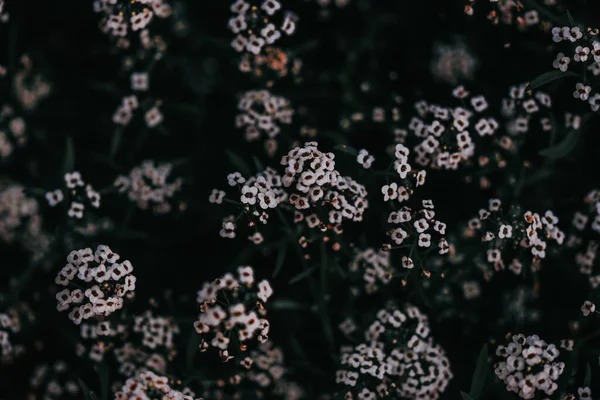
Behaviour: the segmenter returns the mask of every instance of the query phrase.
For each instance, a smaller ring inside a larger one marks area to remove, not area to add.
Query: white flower
[[[80,203],[73,201],[75,202],[72,202],[70,207],[68,211],[68,216],[80,219],[83,217],[84,205],[85,204]]]
[[[399,246],[408,235],[406,231],[405,231],[401,228],[397,227],[392,233],[391,236],[394,241]]]
[[[581,308],[581,310],[584,316],[588,316],[590,313],[594,313],[596,308],[595,304],[590,301],[588,301],[586,300],[583,304]]]
[[[221,190],[215,189],[213,189],[210,196],[209,197],[209,202],[215,204],[221,204],[225,196],[225,192]]]
[[[74,189],[79,186],[84,186],[84,183],[79,172],[75,171],[70,173],[66,173],[64,177],[66,184],[67,188],[72,189]]]
[[[131,74],[131,89],[135,91],[147,91],[149,88],[149,74],[146,72],[136,72]]]
[[[577,83],[576,85],[576,89],[573,93],[573,97],[579,99],[583,101],[588,101],[591,90],[591,86],[587,86],[582,83]]]
[[[273,208],[277,207],[277,198],[275,194],[272,190],[268,190],[267,192],[261,193],[258,194],[258,198],[260,207],[264,209]]]
[[[418,246],[421,247],[429,247],[431,244],[431,236],[430,234],[422,233],[419,235],[418,242]]]
[[[398,187],[397,183],[394,182],[389,185],[384,185],[381,189],[381,191],[384,196],[384,201],[393,200],[397,198],[398,196]]]
[[[512,226],[510,225],[501,225],[499,229],[498,236],[501,239],[507,238],[511,238],[512,236]]]
[[[276,0],[264,0],[261,6],[261,7],[268,15],[272,16],[275,12],[281,8],[281,4]]]
[[[275,27],[272,23],[270,23],[265,26],[260,32],[262,37],[264,37],[267,44],[272,44],[278,40],[281,36],[281,34]]]
[[[357,156],[357,161],[363,168],[368,169],[370,168],[375,158],[371,155],[369,155],[368,151],[364,149],[363,149],[361,150],[360,150]]]
[[[427,223],[426,219],[422,218],[414,222],[414,226],[418,233],[420,233],[424,232],[429,228],[429,224]]]
[[[146,123],[148,127],[152,128],[158,126],[163,120],[163,114],[162,114],[157,106],[154,106],[151,108],[145,113],[144,118]]]
[[[587,47],[577,46],[575,50],[575,54],[573,58],[575,62],[584,62],[588,60],[588,56],[591,50]]]
[[[411,166],[407,163],[402,163],[398,162],[397,164],[396,162],[396,170],[399,175],[401,179],[405,179],[407,175],[411,170]]]
[[[64,197],[63,193],[60,189],[56,189],[56,190],[49,192],[47,192],[45,196],[50,206],[53,207],[63,201]]]
[[[245,178],[238,172],[234,172],[232,173],[227,175],[227,178],[229,186],[236,186],[236,185],[245,183]]]
[[[273,290],[270,284],[267,280],[262,280],[264,281],[259,282],[258,286],[259,290],[257,297],[265,303],[266,303],[268,298],[273,294]]]
[[[222,228],[220,232],[220,236],[224,238],[235,238],[236,234],[235,229],[235,225],[233,222],[229,221],[223,221],[222,226]]]
[[[438,221],[435,221],[434,226],[434,230],[441,234],[442,235],[444,235],[446,230],[446,224],[442,222]]]

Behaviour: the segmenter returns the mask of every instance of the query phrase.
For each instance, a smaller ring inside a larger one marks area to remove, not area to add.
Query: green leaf
[[[65,143],[65,152],[63,161],[62,170],[63,174],[65,174],[73,171],[74,165],[74,149],[72,137],[68,136]]]
[[[574,149],[578,142],[584,127],[587,123],[593,114],[591,113],[583,117],[581,121],[581,125],[579,129],[573,129],[567,133],[566,137],[559,143],[555,145],[548,148],[544,149],[539,152],[540,155],[554,159],[558,159],[566,156]]]
[[[275,278],[279,273],[283,265],[283,263],[285,259],[288,247],[288,243],[287,241],[283,241],[280,245],[274,270],[272,277]]]
[[[307,308],[305,305],[289,299],[279,299],[271,303],[269,303],[269,309],[272,310],[306,310]]]
[[[313,266],[303,271],[295,276],[287,283],[292,284],[293,284],[302,280],[308,277],[315,271],[317,267]]]
[[[473,376],[471,384],[470,392],[470,396],[474,399],[480,399],[481,393],[483,389],[488,371],[489,369],[487,344],[484,344],[481,350]]]
[[[110,155],[110,159],[114,159],[120,147],[122,141],[123,135],[123,128],[119,127],[118,127],[113,134],[112,140],[111,141],[110,152],[109,157]]]
[[[78,381],[80,385],[84,395],[85,400],[98,400],[98,398],[96,394],[89,389],[89,388],[82,379],[78,378]]]
[[[335,145],[333,148],[336,150],[338,150],[349,154],[355,156],[358,154],[358,151],[355,149],[347,145],[343,144],[338,144],[340,145]]]
[[[472,397],[468,394],[462,391],[460,391],[461,395],[463,400],[474,400],[473,397]]]
[[[190,338],[188,342],[186,357],[186,366],[188,371],[191,371],[193,368],[193,363],[195,356],[199,349],[200,342],[200,338],[194,329],[191,333]]]
[[[544,85],[553,81],[569,77],[578,77],[579,75],[571,71],[563,72],[559,70],[554,70],[542,74],[533,79],[526,87],[525,90],[536,89]]]
[[[583,386],[585,387],[589,387],[590,386],[592,373],[591,368],[591,366],[588,362],[586,365],[586,372]]]
[[[570,23],[571,27],[575,27],[576,25],[576,24],[569,10],[566,10],[566,13]]]
[[[258,158],[259,157],[253,156],[253,161],[255,166],[258,172],[259,171],[264,171],[265,168],[264,167],[261,162]]]
[[[100,392],[102,400],[108,400],[109,385],[109,381],[108,370],[106,364],[101,363],[96,367],[100,382]]]
[[[226,153],[232,165],[240,172],[246,176],[250,176],[251,174],[251,170],[247,163],[240,157],[234,153],[230,150],[226,150]]]
[[[544,149],[539,152],[540,155],[554,159],[558,159],[564,157],[570,153],[575,147],[578,141],[581,134],[581,129],[572,129],[567,135],[561,142],[556,145],[549,148]]]

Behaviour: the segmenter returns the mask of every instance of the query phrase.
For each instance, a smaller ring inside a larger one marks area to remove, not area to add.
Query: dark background
[[[234,170],[225,152],[230,149],[251,164],[255,154],[268,166],[277,163],[265,157],[259,145],[248,145],[234,125],[238,93],[264,84],[237,71],[237,54],[228,46],[232,36],[227,27],[229,1],[182,1],[190,32],[179,38],[165,31],[170,46],[165,58],[157,65],[151,80],[152,95],[163,100],[167,136],[151,130],[138,148],[134,148],[141,128],[131,125],[114,160],[108,156],[114,129],[110,118],[122,95],[127,94],[127,80],[119,74],[119,58],[98,28],[98,18],[87,1],[7,1],[12,20],[0,27],[0,64],[16,69],[19,55],[28,52],[39,70],[52,82],[53,94],[27,117],[31,141],[21,153],[0,165],[2,174],[28,187],[50,189],[59,186],[67,136],[75,143],[75,168],[98,189],[110,186],[116,174],[125,173],[145,159],[182,161],[175,173],[186,181],[180,198],[188,204],[187,212],[155,217],[140,211],[132,213],[127,203],[114,194],[105,196],[98,215],[114,220],[117,228],[81,247],[105,243],[134,264],[138,275],[136,308],[143,309],[147,298],[156,297],[164,310],[184,320],[196,318],[195,293],[201,285],[235,266],[246,242],[222,240],[218,234],[223,211],[207,202],[212,187],[225,188],[227,173]],[[303,63],[301,83],[286,78],[276,82],[273,91],[291,100],[296,109],[306,108],[305,114],[296,114],[291,135],[297,135],[299,125],[315,126],[321,132],[340,132],[339,119],[356,111],[370,112],[373,107],[389,101],[394,93],[402,94],[408,106],[420,99],[451,104],[452,85],[436,80],[429,71],[435,43],[450,44],[460,39],[479,61],[474,80],[464,83],[473,92],[489,94],[491,103],[506,95],[509,85],[525,82],[550,69],[555,53],[549,50],[550,36],[535,29],[520,33],[514,26],[492,26],[481,12],[474,18],[464,16],[462,1],[353,1],[345,9],[330,8],[330,17],[319,17],[319,7],[311,2],[296,0],[284,4],[299,15],[298,31],[280,45],[298,51]],[[444,398],[458,398],[458,390],[468,390],[479,348],[491,338],[501,338],[509,329],[542,333],[548,342],[569,336],[567,320],[580,318],[579,307],[585,294],[577,291],[584,280],[567,274],[571,267],[562,260],[551,262],[542,279],[542,291],[536,304],[543,316],[536,327],[500,325],[507,287],[532,283],[511,277],[501,277],[486,287],[484,302],[466,304],[451,318],[438,321],[435,305],[429,313],[436,340],[448,351],[455,377]],[[12,367],[0,367],[0,399],[22,399],[33,364],[59,358],[68,360],[94,388],[94,369],[74,357],[72,336],[78,333],[64,314],[56,312],[50,285],[70,249],[56,249],[51,271],[38,270],[19,296],[33,304],[37,320],[25,339],[30,352]],[[298,361],[297,344],[310,363],[296,365],[297,380],[308,385],[309,398],[331,390],[331,381],[336,367],[324,353],[318,318],[308,310],[276,310],[271,312],[272,339],[284,348],[292,366]],[[565,218],[588,190],[597,184],[597,140],[591,133],[573,156],[557,165],[550,180],[521,194],[519,201],[526,206],[558,208]],[[464,183],[461,173],[430,173],[425,191],[435,200],[439,217],[452,227],[474,215],[491,194]],[[280,276],[272,281],[276,296],[311,301],[305,284],[284,286],[299,271],[298,262],[289,257]],[[368,125],[341,135],[356,148],[365,147],[380,155],[391,138]],[[4,288],[27,267],[26,256],[18,246],[4,246],[0,282]],[[600,3],[580,0],[565,4],[578,22],[593,24],[600,12]],[[276,255],[267,253],[243,259],[243,264],[253,264],[258,274],[270,278]],[[557,109],[571,107],[570,90],[557,85],[550,87]],[[49,230],[60,238],[68,229],[54,210],[48,210]],[[192,325],[186,324],[180,336],[182,349],[186,346]],[[373,88],[369,97],[358,92],[361,82],[370,82]],[[344,297],[343,286],[330,288],[331,298]],[[329,150],[336,141],[318,136],[317,140]],[[167,288],[173,292],[173,303],[162,299]],[[387,77],[394,70],[400,78],[392,83]],[[538,147],[522,158],[537,158]],[[43,344],[43,351],[33,350],[35,341]],[[567,24],[565,12],[555,15]],[[489,388],[489,398],[500,394]],[[311,365],[327,373],[321,375]],[[399,301],[407,294],[397,293]]]

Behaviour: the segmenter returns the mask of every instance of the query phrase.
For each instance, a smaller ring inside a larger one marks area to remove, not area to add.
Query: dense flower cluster
[[[363,214],[368,206],[367,193],[365,187],[357,183],[351,178],[342,176],[335,168],[335,157],[333,153],[324,153],[317,149],[317,142],[306,142],[304,146],[292,149],[286,156],[282,157],[280,164],[285,167],[285,173],[282,178],[283,187],[289,188],[289,203],[294,206],[296,210],[304,214],[309,210],[319,205],[325,209],[330,208],[327,214],[322,216],[322,221],[331,224],[338,224],[345,220],[357,222],[362,221]]]
[[[357,346],[343,347],[341,353],[341,369],[337,371],[336,382],[349,388],[343,389],[348,399],[370,399],[383,398],[391,394],[404,398],[420,398],[437,399],[445,390],[453,376],[450,370],[449,362],[443,350],[431,340],[428,318],[417,307],[409,306],[403,311],[396,309],[382,309],[378,311],[376,320],[369,326],[364,335],[365,342]]]
[[[195,400],[195,395],[188,387],[183,387],[180,380],[169,379],[168,377],[158,375],[150,371],[141,371],[133,377],[128,379],[122,387],[120,391],[116,392],[114,400],[134,400],[140,398],[157,398],[166,399],[191,400]]]
[[[248,226],[255,227],[258,223],[267,224],[270,210],[276,208],[294,211],[294,223],[305,222],[309,229],[317,228],[324,232],[331,229],[340,234],[342,221],[360,222],[368,204],[366,188],[349,177],[342,176],[335,168],[335,157],[333,153],[324,153],[317,149],[317,142],[308,142],[302,147],[296,147],[281,159],[280,165],[285,166],[284,174],[279,174],[276,170],[268,168],[253,177],[246,179],[238,171],[228,175],[228,183],[239,190],[239,201],[243,208],[242,212],[246,214],[249,220]],[[232,238],[236,236],[236,219],[232,216],[225,218],[220,233],[221,237]],[[220,204],[225,200],[226,193],[215,189],[211,194],[209,201]],[[256,233],[252,238],[261,241],[262,235]]]
[[[0,181],[0,239],[8,244],[19,243],[28,251],[32,254],[33,260],[37,262],[43,258],[49,246],[50,238],[42,231],[42,217],[40,214],[39,205],[36,199],[27,195],[23,186],[6,181],[4,182]]]
[[[517,393],[522,399],[533,399],[537,393],[542,392],[550,396],[557,390],[558,386],[556,382],[564,370],[565,364],[556,360],[561,353],[554,344],[548,344],[536,335],[526,336],[517,334],[510,337],[511,341],[508,345],[499,345],[496,351],[496,355],[504,360],[497,363],[495,367],[496,376],[506,384],[507,390]]]
[[[133,168],[127,176],[121,175],[115,180],[114,185],[122,193],[126,192],[129,200],[133,202],[140,208],[145,210],[150,209],[156,214],[162,214],[169,213],[173,208],[171,201],[176,192],[180,191],[183,183],[182,178],[177,178],[173,182],[169,182],[170,177],[173,165],[169,163],[162,163],[157,165],[151,160],[146,160],[139,166]]]
[[[245,129],[245,139],[250,142],[257,140],[262,136],[266,136],[269,139],[274,139],[280,134],[281,130],[280,124],[291,124],[294,111],[290,105],[289,101],[282,97],[274,95],[266,90],[253,90],[244,93],[241,97],[238,104],[238,109],[240,113],[236,116],[236,127]],[[266,146],[268,154],[273,154],[277,148],[276,143],[267,141]]]
[[[242,352],[247,348],[246,342],[255,338],[261,343],[267,342],[270,324],[266,317],[266,310],[264,306],[272,295],[273,291],[269,282],[265,280],[255,283],[253,267],[241,265],[238,269],[238,278],[229,273],[209,283],[205,283],[198,293],[197,301],[200,306],[200,314],[198,319],[194,324],[195,329],[202,339],[200,346],[201,350],[205,351],[210,347],[218,349],[220,357],[226,362],[235,356],[230,355],[231,344],[237,344]]]
[[[237,0],[231,6],[231,11],[235,15],[229,19],[228,27],[233,33],[237,35],[232,42],[232,46],[236,51],[241,52],[245,51],[256,55],[260,53],[264,47],[275,43],[284,35],[288,36],[293,34],[296,28],[297,15],[289,11],[285,11],[281,17],[282,4],[277,0],[271,0],[251,1]]]
[[[122,308],[124,298],[133,298],[137,278],[133,274],[133,265],[127,260],[119,261],[121,257],[105,245],[99,245],[94,253],[91,248],[72,251],[67,258],[67,263],[60,271],[55,280],[56,285],[68,287],[61,290],[55,295],[58,301],[57,310],[62,311],[70,310],[69,317],[74,323],[79,325],[84,320],[96,317],[105,317]],[[75,287],[69,290],[70,285]]]

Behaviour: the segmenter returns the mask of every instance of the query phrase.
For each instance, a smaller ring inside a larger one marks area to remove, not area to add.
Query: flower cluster
[[[590,283],[593,288],[597,288],[600,284],[600,275],[594,272],[594,267],[597,255],[598,244],[597,237],[600,232],[600,190],[594,189],[587,193],[584,199],[585,209],[581,210],[575,211],[571,222],[571,231],[567,234],[566,241],[567,248],[576,250],[574,259],[581,273],[589,276]]]
[[[280,164],[285,167],[284,174],[279,174],[276,170],[268,168],[253,177],[246,179],[238,171],[228,175],[228,183],[239,190],[239,201],[242,207],[242,213],[248,216],[249,226],[254,227],[259,223],[266,224],[269,217],[268,210],[276,208],[294,210],[294,223],[305,222],[310,229],[317,228],[324,232],[331,229],[338,233],[342,232],[341,225],[344,220],[357,222],[362,220],[362,216],[368,205],[366,188],[348,177],[342,176],[335,168],[335,157],[333,153],[324,153],[317,149],[317,142],[307,142],[304,146],[295,148],[282,158]],[[224,219],[220,236],[233,239],[236,235],[236,218],[231,216]],[[213,203],[222,203],[225,199],[225,192],[214,189],[209,199]],[[250,239],[262,241],[262,236],[258,232]]]
[[[475,153],[475,142],[470,132],[472,126],[479,136],[493,135],[499,124],[494,118],[479,115],[487,110],[489,106],[484,96],[474,96],[469,99],[469,106],[447,107],[429,103],[424,100],[414,104],[418,115],[410,119],[407,132],[421,141],[413,148],[417,155],[415,162],[423,167],[428,166],[445,169],[457,169],[460,164],[474,157]],[[464,99],[470,94],[460,86],[454,90],[454,95]]]
[[[285,167],[285,173],[282,178],[282,182],[289,192],[289,204],[293,205],[296,210],[305,216],[310,227],[309,218],[306,214],[313,210],[323,212],[329,208],[328,212],[315,221],[314,225],[318,226],[321,222],[334,225],[340,224],[345,220],[357,222],[362,221],[363,214],[368,206],[367,193],[366,188],[348,177],[344,177],[335,168],[335,155],[331,153],[325,153],[318,150],[316,142],[306,142],[303,147],[296,147],[281,159],[281,165]],[[303,219],[299,216],[295,219]],[[321,211],[322,207],[326,209]]]
[[[536,335],[526,336],[517,334],[510,337],[511,341],[508,345],[499,345],[495,354],[503,359],[495,365],[495,375],[506,384],[507,390],[517,393],[522,399],[533,399],[536,394],[541,392],[550,396],[557,390],[558,386],[556,382],[564,370],[564,362],[555,361],[561,353],[554,344],[548,344]]]
[[[57,189],[47,192],[45,196],[48,203],[52,208],[57,205],[67,198],[70,204],[67,214],[71,218],[82,219],[84,215],[84,210],[91,208],[100,208],[101,197],[100,193],[94,190],[90,184],[86,184],[77,170],[70,173],[66,173],[64,177],[66,189]]]
[[[0,363],[7,363],[12,361],[26,351],[26,347],[19,343],[18,336],[25,324],[33,321],[34,315],[25,303],[19,303],[0,312]]]
[[[245,351],[247,347],[246,342],[255,338],[262,343],[267,342],[270,324],[266,317],[266,310],[264,305],[272,294],[273,291],[268,281],[264,280],[255,285],[254,270],[249,266],[239,266],[237,280],[232,274],[228,274],[209,283],[205,283],[198,293],[197,301],[200,306],[200,315],[194,326],[202,341],[200,345],[201,351],[205,351],[210,347],[218,349],[220,357],[226,362],[235,356],[230,355],[231,342],[236,340],[241,351]]]
[[[228,185],[237,189],[235,200],[241,204],[249,220],[248,225],[256,229],[255,234],[251,238],[263,238],[256,227],[257,223],[264,224],[268,222],[269,216],[268,211],[276,207],[287,199],[287,193],[284,189],[282,184],[281,175],[275,170],[271,168],[266,168],[265,170],[253,176],[246,179],[238,172],[233,172],[227,176]],[[223,221],[222,229],[220,235],[226,238],[234,238],[236,235],[236,226],[233,217],[227,218]],[[226,192],[214,189],[209,199],[211,203],[221,204],[225,199]]]
[[[121,175],[114,181],[114,186],[117,187],[120,193],[127,192],[129,200],[135,203],[139,208],[144,210],[151,209],[156,214],[165,214],[170,212],[173,207],[169,201],[174,197],[175,193],[181,190],[182,184],[182,178],[177,178],[172,182],[168,182],[173,166],[171,163],[164,163],[157,165],[151,160],[146,160],[139,166],[134,167],[127,176]]]
[[[432,74],[438,79],[453,85],[460,81],[473,79],[477,67],[479,63],[478,59],[473,55],[467,46],[463,41],[458,40],[451,44],[445,44],[437,43],[434,47],[434,56],[431,62],[431,68]]]
[[[290,74],[298,79],[302,66],[302,62],[300,58],[296,57],[290,52],[274,46],[265,46],[263,51],[258,54],[248,53],[244,53],[241,58],[239,65],[239,70],[244,73],[250,73],[257,78],[269,79],[272,78],[284,78]]]
[[[140,398],[156,398],[167,399],[190,400],[194,400],[195,395],[188,387],[182,387],[182,383],[180,380],[170,379],[165,376],[161,376],[156,374],[151,371],[141,371],[133,377],[128,379],[119,391],[115,395],[115,400],[132,400]]]
[[[282,97],[274,95],[266,90],[251,90],[243,94],[240,99],[238,105],[238,109],[240,113],[236,116],[236,128],[244,128],[245,132],[245,139],[250,142],[257,140],[263,135],[269,139],[266,143],[266,149],[268,154],[273,155],[277,148],[276,142],[271,141],[281,133],[280,124],[291,124],[294,111],[288,100]]]
[[[464,233],[465,237],[477,237],[482,241],[488,243],[485,260],[476,260],[486,275],[491,273],[490,264],[496,271],[505,269],[507,265],[510,270],[516,274],[520,274],[525,263],[530,263],[533,270],[539,269],[541,265],[541,260],[545,258],[547,245],[550,240],[561,246],[566,235],[557,227],[558,219],[551,210],[546,211],[543,216],[529,211],[522,213],[519,207],[512,206],[507,212],[502,212],[500,199],[490,199],[488,208],[479,210],[479,216],[470,220]],[[526,252],[531,253],[531,258],[527,259]]]
[[[67,263],[58,274],[55,280],[56,285],[65,286],[73,285],[74,289],[65,288],[55,295],[58,301],[57,310],[62,311],[70,310],[69,317],[74,323],[79,325],[83,321],[94,317],[103,318],[122,308],[124,298],[132,298],[134,294],[136,278],[133,274],[133,266],[127,259],[119,262],[120,256],[113,252],[107,245],[99,245],[94,253],[91,248],[72,251],[67,258]]]
[[[387,285],[390,281],[396,270],[390,265],[390,253],[381,250],[377,251],[371,247],[360,251],[356,251],[355,255],[348,268],[351,273],[356,274],[362,277],[365,293],[370,294],[377,292],[381,285]],[[354,288],[353,292],[358,294],[358,288]]]
[[[293,12],[285,11],[281,19],[279,11],[281,7],[279,0],[266,0],[256,1],[261,5],[254,5],[255,1],[236,0],[231,6],[231,10],[235,15],[229,19],[228,27],[233,33],[237,35],[232,42],[232,46],[236,51],[241,52],[245,51],[256,55],[260,53],[265,46],[274,44],[284,35],[292,35],[296,28],[296,23],[298,18]]]
[[[14,153],[15,149],[23,147],[27,143],[26,124],[23,118],[17,115],[13,107],[7,104],[5,104],[0,107],[0,159],[4,159],[9,157]]]
[[[105,360],[105,355],[114,347],[113,343],[126,336],[127,332],[127,327],[124,323],[102,320],[88,320],[79,324],[80,338],[76,346],[76,353],[79,357],[86,358],[94,362],[101,362]]]
[[[443,349],[431,341],[428,318],[415,307],[409,306],[403,311],[396,308],[382,309],[377,312],[377,317],[365,332],[365,342],[355,347],[342,347],[341,363],[342,367],[336,374],[336,382],[343,385],[346,398],[353,399],[371,399],[382,398],[393,393],[402,398],[418,398],[437,399],[445,390],[449,382],[453,377],[448,360]]]
[[[39,212],[39,205],[36,199],[27,195],[24,188],[20,185],[9,182],[4,182],[0,181],[0,239],[8,244],[19,243],[31,254],[34,261],[40,261],[46,253],[51,239],[42,231],[42,218]]]
[[[116,39],[118,47],[123,48],[128,48],[131,44],[132,38],[137,37],[142,44],[147,47],[152,45],[152,38],[150,30],[150,24],[156,19],[163,19],[171,16],[171,7],[166,1],[160,0],[135,0],[131,1],[117,0],[94,0],[94,10],[102,16],[100,27],[103,33],[105,33]]]
[[[591,71],[594,77],[600,76],[600,41],[598,38],[599,30],[589,28],[584,32],[577,26],[572,27],[566,26],[560,27],[556,25],[551,32],[553,41],[557,44],[563,42],[567,44],[565,53],[559,52],[552,64],[554,68],[562,72],[566,72],[576,66],[581,65],[581,69],[585,71]],[[585,78],[583,81],[576,83],[576,88],[572,95],[577,99],[588,102],[592,111],[598,111],[600,108],[600,93],[592,93],[592,86],[586,85]]]
[[[442,255],[449,252],[449,245],[444,236],[446,231],[446,224],[438,220],[434,219],[435,213],[432,200],[422,200],[423,209],[415,210],[405,205],[397,211],[390,212],[387,221],[393,228],[387,232],[393,243],[387,243],[383,245],[386,250],[409,247],[429,248],[433,242],[432,238],[432,234],[438,236],[437,241],[438,253]],[[405,269],[412,269],[414,265],[411,258],[412,252],[407,257],[403,257],[402,264]],[[413,243],[407,244],[403,244],[407,238]],[[386,185],[381,189],[386,189]]]
[[[521,3],[510,0],[489,0],[487,19],[496,25],[501,22],[507,25],[516,25],[519,29],[523,30],[529,27],[538,25],[545,22],[536,9],[530,9],[526,7]],[[475,11],[474,5],[475,1],[471,1],[465,6],[464,11],[466,15],[474,15]],[[556,0],[545,1],[545,5],[556,5]]]
[[[20,106],[27,111],[32,111],[36,109],[39,103],[50,95],[51,91],[51,84],[34,68],[32,59],[29,55],[25,54],[20,57],[21,67],[14,76],[14,85],[15,94]]]
[[[68,366],[65,361],[59,360],[49,364],[43,364],[37,365],[29,381],[29,385],[28,400],[43,399],[53,400],[66,399],[80,399],[83,395],[82,389],[75,373]]]
[[[296,400],[301,398],[304,394],[301,388],[293,382],[289,381],[287,376],[288,370],[284,362],[283,352],[280,347],[274,346],[272,342],[268,341],[261,344],[251,351],[250,354],[239,362],[243,369],[242,373],[237,374],[230,379],[230,389],[238,394],[241,386],[247,387],[249,391],[252,391],[257,398],[267,397],[269,394],[283,400]],[[212,398],[222,398],[215,393]]]

